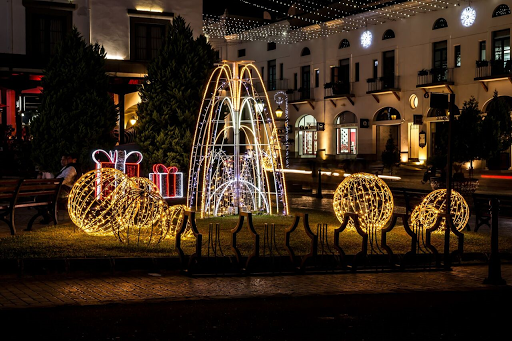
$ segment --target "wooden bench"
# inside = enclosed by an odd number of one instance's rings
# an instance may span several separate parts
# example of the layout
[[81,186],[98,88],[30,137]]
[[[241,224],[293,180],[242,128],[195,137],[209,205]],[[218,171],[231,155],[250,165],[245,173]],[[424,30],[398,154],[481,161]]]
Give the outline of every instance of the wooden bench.
[[26,230],[31,230],[33,224],[37,217],[44,217],[48,212],[53,219],[55,226],[57,223],[57,203],[62,184],[63,178],[58,179],[0,179],[0,220],[4,221],[9,227],[12,235],[16,235],[15,214],[16,209],[23,208],[35,207],[37,211],[31,218],[27,226]]
[[481,226],[486,225],[490,228],[491,226],[491,222],[490,201],[492,198],[496,198],[500,201],[499,206],[499,216],[512,217],[512,196],[490,194],[475,193],[473,196],[473,211],[475,215],[475,223],[474,232],[477,232]]

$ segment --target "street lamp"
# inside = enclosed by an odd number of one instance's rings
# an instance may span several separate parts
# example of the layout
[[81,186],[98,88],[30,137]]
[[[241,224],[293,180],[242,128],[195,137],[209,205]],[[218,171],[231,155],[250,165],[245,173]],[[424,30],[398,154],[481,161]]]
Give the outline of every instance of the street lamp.
[[281,118],[283,114],[283,111],[279,105],[278,104],[277,110],[276,108],[275,113],[277,118]]

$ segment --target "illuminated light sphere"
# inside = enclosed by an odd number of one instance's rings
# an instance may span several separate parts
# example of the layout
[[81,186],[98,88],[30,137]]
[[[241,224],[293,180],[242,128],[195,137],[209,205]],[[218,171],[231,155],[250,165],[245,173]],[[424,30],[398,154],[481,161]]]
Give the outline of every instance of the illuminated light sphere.
[[[429,229],[433,227],[436,221],[438,214],[445,211],[446,207],[446,189],[438,189],[428,194],[423,200],[415,209],[411,217],[411,220],[415,226],[425,229]],[[463,197],[459,192],[452,190],[451,197],[451,204],[450,211],[454,227],[460,232],[464,229],[469,219],[469,206]],[[438,230],[439,231],[445,230],[446,221],[443,219]]]
[[125,187],[128,185],[128,177],[120,171],[112,168],[103,168],[88,172],[78,179],[71,190],[68,199],[68,210],[70,218],[76,226],[87,233],[98,234],[112,234],[113,225],[116,223],[115,218],[117,214],[117,209],[115,206],[117,199],[121,197]]
[[160,242],[168,235],[170,227],[168,205],[158,191],[156,185],[147,178],[134,177],[129,179],[129,183],[119,195],[116,204],[116,223],[112,225],[114,234],[121,242],[141,244],[155,244]]
[[[169,207],[168,212],[169,235],[174,237],[182,224],[184,218],[185,210],[185,205],[174,205]],[[187,228],[182,235],[182,237],[189,237],[192,233],[191,229],[187,227]]]
[[[343,222],[346,213],[355,213],[359,215],[359,220],[361,228],[367,233],[374,232],[383,228],[392,216],[394,203],[392,194],[386,183],[381,179],[373,174],[363,173],[356,173],[344,179],[340,184],[336,190],[333,199],[333,206],[336,216],[340,222]],[[348,227],[354,228],[354,222],[350,219]]]
[[372,43],[372,33],[369,31],[364,31],[361,35],[360,42],[361,40],[361,44],[364,48],[368,48]]
[[474,8],[470,7],[466,7],[462,12],[460,19],[463,26],[468,27],[472,26],[475,21],[476,17],[476,12]]

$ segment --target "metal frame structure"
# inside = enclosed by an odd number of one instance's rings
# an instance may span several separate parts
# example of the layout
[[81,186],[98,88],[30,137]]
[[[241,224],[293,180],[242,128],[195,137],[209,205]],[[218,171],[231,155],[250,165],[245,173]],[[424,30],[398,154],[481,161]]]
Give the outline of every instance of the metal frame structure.
[[256,67],[249,61],[233,62],[223,61],[212,73],[205,91],[197,124],[191,156],[188,185],[187,206],[201,212],[201,217],[237,214],[242,211],[252,212],[288,214],[287,198],[281,153],[276,127],[269,100],[262,78]]

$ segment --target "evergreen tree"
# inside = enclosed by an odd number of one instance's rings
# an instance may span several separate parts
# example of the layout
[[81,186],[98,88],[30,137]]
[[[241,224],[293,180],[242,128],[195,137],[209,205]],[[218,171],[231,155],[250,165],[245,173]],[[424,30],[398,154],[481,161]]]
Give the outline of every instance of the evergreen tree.
[[40,113],[32,122],[33,150],[33,160],[42,170],[56,172],[61,168],[60,163],[61,156],[66,153],[73,153],[79,155],[79,161],[85,168],[89,168],[92,163],[91,158],[91,151],[97,148],[109,149],[115,145],[115,139],[112,132],[116,124],[117,114],[113,101],[108,92],[108,77],[104,71],[105,55],[104,48],[97,44],[88,45],[75,27],[57,47],[55,53],[44,72],[42,83],[43,88],[41,102]]
[[145,83],[140,91],[141,102],[138,106],[137,142],[143,154],[146,165],[162,163],[168,166],[176,166],[181,170],[187,170],[189,166],[190,155],[196,122],[201,103],[205,83],[212,69],[215,58],[215,52],[202,34],[195,40],[192,30],[179,15],[168,27],[161,50],[158,55],[148,66],[148,73]]
[[490,161],[499,159],[500,153],[510,147],[512,140],[512,123],[510,115],[510,109],[505,100],[499,97],[496,90],[489,105],[485,119],[483,120],[482,129],[482,137],[483,157]]
[[481,110],[478,107],[478,102],[473,96],[469,100],[464,102],[461,113],[453,123],[453,130],[452,134],[453,142],[452,158],[454,162],[463,163],[470,162],[470,178],[472,175],[472,162],[482,156],[482,142],[479,136],[481,136],[482,122]]

